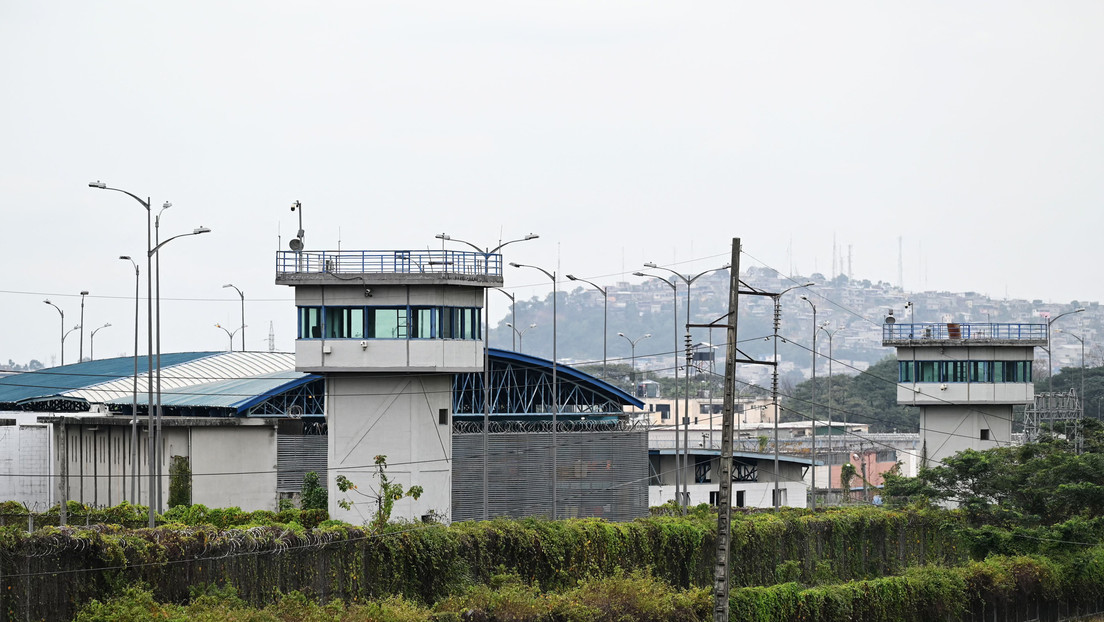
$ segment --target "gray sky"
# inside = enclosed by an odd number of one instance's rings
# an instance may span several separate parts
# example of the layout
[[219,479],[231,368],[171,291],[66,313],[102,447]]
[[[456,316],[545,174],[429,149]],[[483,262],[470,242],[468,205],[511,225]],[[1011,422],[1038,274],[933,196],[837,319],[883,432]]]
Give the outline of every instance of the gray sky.
[[[67,329],[79,323],[81,289],[86,289],[85,330],[112,323],[95,337],[96,357],[132,353],[134,273],[118,256],[145,253],[144,209],[126,195],[87,188],[96,179],[173,206],[162,218],[162,239],[204,224],[214,233],[175,241],[162,252],[163,351],[225,349],[228,337],[213,324],[239,325],[239,299],[222,284],[232,282],[246,292],[248,348],[265,350],[271,320],[278,350],[291,350],[294,337],[292,291],[273,285],[278,231],[284,246],[298,225],[288,205],[302,200],[308,249],[438,249],[440,231],[487,246],[534,231],[541,239],[508,247],[507,259],[612,283],[649,260],[692,272],[727,262],[731,237],[741,237],[749,255],[782,271],[831,273],[833,236],[852,252],[854,277],[898,282],[898,236],[903,237],[904,283],[907,290],[955,290],[1051,301],[1101,300],[1101,200],[1104,196],[1104,2],[643,3],[639,2],[7,2],[0,3],[0,185],[9,259],[0,279],[5,320],[0,359],[51,361],[59,353],[59,315],[41,302],[47,296],[65,309]],[[537,272],[507,269],[506,285],[524,299],[550,289]],[[505,314],[506,297],[492,296],[492,319]],[[77,360],[77,333],[66,342],[67,363]]]

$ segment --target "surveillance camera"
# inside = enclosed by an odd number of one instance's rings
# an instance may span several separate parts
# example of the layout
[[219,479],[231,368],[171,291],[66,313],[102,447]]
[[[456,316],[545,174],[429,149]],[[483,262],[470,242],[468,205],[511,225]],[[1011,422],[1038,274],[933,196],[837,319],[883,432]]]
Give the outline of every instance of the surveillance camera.
[[367,297],[372,297],[372,293],[371,289],[366,287],[364,291],[364,296]]

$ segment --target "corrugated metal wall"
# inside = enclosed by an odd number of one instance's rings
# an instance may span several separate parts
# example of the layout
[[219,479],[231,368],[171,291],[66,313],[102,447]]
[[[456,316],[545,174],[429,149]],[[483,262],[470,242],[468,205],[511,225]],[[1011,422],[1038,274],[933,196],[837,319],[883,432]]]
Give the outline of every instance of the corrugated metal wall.
[[[561,431],[557,433],[558,493],[558,518],[599,517],[614,521],[626,521],[648,515],[648,461],[647,430],[640,429]],[[552,516],[552,435],[550,430],[535,431],[498,431],[488,434],[488,517]],[[453,432],[453,461],[452,520],[457,521],[483,519],[483,433]]]
[[327,465],[327,435],[290,435],[280,434],[278,438],[277,473],[277,492],[299,492],[302,488],[304,474],[310,471],[317,471],[321,483],[325,486]]

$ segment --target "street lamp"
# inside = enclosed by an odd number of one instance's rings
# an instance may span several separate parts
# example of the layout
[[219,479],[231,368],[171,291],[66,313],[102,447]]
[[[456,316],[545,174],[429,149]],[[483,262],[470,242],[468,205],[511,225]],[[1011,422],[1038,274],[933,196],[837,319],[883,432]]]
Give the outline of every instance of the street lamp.
[[83,334],[85,297],[90,293],[86,290],[80,292],[81,300],[81,311],[80,324],[81,328],[80,337],[80,341],[78,363],[83,361]]
[[[485,287],[484,290],[483,310],[484,330],[483,338],[484,348],[483,401],[483,443],[482,454],[483,520],[489,519],[488,444],[491,393],[490,384],[491,378],[489,348],[489,296]],[[537,239],[538,235],[531,233],[521,238],[502,242],[494,247],[482,248],[468,241],[452,237],[446,233],[435,234],[436,240],[460,242],[469,246],[484,256],[484,269],[489,271],[489,262],[490,256],[496,253],[509,244]]]
[[[153,336],[153,308],[152,233],[151,226],[152,216],[150,199],[143,200],[133,193],[121,189],[108,187],[104,182],[98,181],[87,184],[92,188],[116,191],[127,195],[139,202],[147,212],[147,364],[147,410],[148,428],[147,443],[149,468],[149,492],[148,527],[155,528],[156,509],[154,502],[155,475],[153,467],[154,460],[153,415]],[[62,509],[63,513],[65,507],[63,503]]]
[[557,457],[557,433],[559,404],[557,358],[557,281],[555,272],[550,272],[537,266],[514,263],[510,263],[511,267],[519,268],[528,267],[539,271],[551,279],[553,286],[553,312],[552,353],[552,414],[552,502],[553,508],[552,517],[553,521],[557,518],[558,504],[557,483],[558,475],[557,470],[558,466]]
[[104,328],[112,326],[110,323],[105,323],[105,324],[91,331],[90,336],[90,356],[89,360],[94,360],[94,338],[96,333]]
[[1052,349],[1051,344],[1051,325],[1059,319],[1067,315],[1086,311],[1083,306],[1074,310],[1065,312],[1047,320],[1047,341],[1048,363],[1048,392],[1053,393],[1053,384],[1052,380],[1053,374]]
[[[239,295],[241,299],[241,326],[240,328],[242,336],[241,343],[242,341],[242,351],[246,351],[244,327],[245,329],[244,300],[244,293],[238,288],[232,284],[225,284],[222,288],[233,288]],[[231,344],[231,352],[232,350],[232,342]]]
[[65,332],[62,337],[62,347],[64,350],[64,341],[67,336],[71,333],[78,330],[82,330],[82,326],[78,324],[68,331]]
[[62,309],[48,299],[45,299],[43,302],[55,308],[59,313],[61,317],[61,365],[64,366],[64,348],[65,326],[64,313]]
[[830,324],[826,322],[817,329],[825,332],[828,336],[829,344],[829,366],[828,389],[828,454],[829,470],[827,483],[829,491],[831,490],[831,473],[832,439],[833,432],[832,423],[833,412],[832,389],[833,363],[834,359],[833,354],[833,339],[834,335],[844,328],[839,326],[834,331],[829,331],[826,327]]
[[513,323],[506,323],[506,326],[511,328],[516,338],[517,348],[515,351],[523,353],[523,336],[528,330],[538,327],[535,323],[531,324],[520,332]]
[[619,332],[617,336],[624,338],[630,343],[631,349],[631,360],[632,382],[633,388],[632,393],[635,397],[639,397],[637,394],[637,384],[635,358],[635,348],[637,343],[642,340],[653,337],[650,333],[641,336],[634,340],[625,335],[623,332]]
[[229,350],[227,351],[233,352],[233,338],[239,331],[243,330],[244,326],[238,328],[233,331],[231,331],[225,327],[221,326],[221,324],[217,323],[214,326],[224,331],[227,335],[229,339]]
[[773,342],[774,352],[772,360],[773,368],[772,387],[773,426],[774,448],[774,494],[773,505],[776,511],[780,508],[781,502],[779,485],[780,484],[779,449],[779,420],[778,385],[778,334],[781,317],[781,297],[792,290],[812,286],[813,282],[792,286],[772,296],[774,303],[774,316],[773,320],[774,336]]
[[[515,295],[508,292],[500,288],[495,288],[495,291],[498,291],[509,298],[511,302],[511,323],[506,324],[512,327],[516,325],[516,304]],[[512,335],[512,351],[518,351],[520,339],[514,339],[514,335]]]
[[812,502],[812,508],[815,512],[816,506],[816,418],[815,412],[816,398],[816,361],[817,351],[816,347],[817,325],[817,310],[815,305],[806,295],[802,295],[801,299],[809,303],[812,309],[813,316],[812,327],[812,344],[811,395],[810,408],[812,449],[811,452],[812,457],[811,474]]
[[122,260],[127,260],[133,265],[135,273],[135,304],[134,327],[134,352],[133,357],[134,369],[132,398],[131,443],[131,470],[132,474],[131,483],[131,503],[138,503],[137,486],[138,475],[137,470],[137,399],[138,365],[139,314],[139,278],[140,272],[138,264],[129,256],[125,255],[118,258]]
[[600,292],[603,296],[604,301],[603,306],[603,365],[602,370],[603,380],[608,381],[607,368],[607,331],[608,309],[608,289],[599,286],[591,281],[569,274],[566,275],[569,280],[582,282],[590,285]]
[[[1059,329],[1055,329],[1055,332],[1063,333],[1078,340],[1081,345],[1081,363],[1080,380],[1081,384],[1080,409],[1080,417],[1083,426],[1084,416],[1084,410],[1086,397],[1085,392],[1085,345],[1084,338],[1069,332]],[[1081,440],[1081,435],[1079,435],[1077,440]]]
[[[157,271],[155,284],[156,298],[156,330],[157,334],[156,347],[157,370],[156,379],[156,425],[155,452],[157,499],[157,508],[160,512],[162,505],[162,483],[161,479],[162,467],[161,445],[162,413],[160,328],[160,311],[159,250],[168,243],[179,238],[203,234],[211,232],[210,228],[199,226],[189,233],[179,234],[159,243],[149,251],[148,256],[157,255]],[[167,201],[162,211],[171,205]]]
[[[683,450],[683,469],[679,471],[682,481],[683,495],[682,504],[684,508],[689,504],[689,495],[686,482],[689,459],[688,454],[688,430],[690,421],[689,412],[690,373],[691,358],[689,325],[691,314],[691,286],[696,280],[705,275],[713,272],[730,268],[727,263],[721,267],[710,269],[694,275],[682,274],[669,268],[659,266],[652,262],[648,262],[643,265],[648,268],[667,271],[684,282],[687,290],[686,330],[687,364],[684,393]],[[676,324],[675,365],[676,373],[675,384],[678,385],[677,368],[678,336],[677,313],[676,309]],[[672,279],[671,283],[675,293],[675,303],[677,308],[677,290]],[[676,419],[676,453],[678,452],[677,443],[678,428]]]
[[641,272],[634,272],[633,276],[653,278],[672,288],[673,298],[674,340],[673,354],[674,358],[674,385],[676,389],[676,393],[673,397],[674,407],[675,475],[675,499],[680,507],[684,507],[683,496],[680,491],[680,484],[682,480],[682,474],[681,457],[679,447],[679,426],[680,422],[679,401],[677,397],[677,390],[679,375],[678,356],[679,346],[677,312],[678,308],[677,299],[677,286],[673,278],[669,280],[657,275],[648,274]]

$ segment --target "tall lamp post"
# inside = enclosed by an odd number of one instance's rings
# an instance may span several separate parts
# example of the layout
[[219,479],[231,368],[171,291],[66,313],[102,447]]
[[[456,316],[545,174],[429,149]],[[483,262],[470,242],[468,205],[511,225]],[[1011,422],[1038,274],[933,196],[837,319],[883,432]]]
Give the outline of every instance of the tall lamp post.
[[[483,316],[484,369],[483,380],[483,411],[482,455],[483,520],[489,520],[488,442],[491,392],[490,386],[491,378],[489,348],[489,295],[484,287]],[[446,233],[439,233],[434,238],[444,241],[452,241],[468,245],[483,255],[485,270],[489,270],[489,261],[491,256],[510,244],[536,239],[540,236],[532,233],[521,238],[502,242],[494,247],[482,248],[468,241],[452,237]]]
[[[211,232],[210,228],[199,226],[189,233],[180,234],[171,237],[153,247],[149,252],[150,257],[157,255],[157,272],[155,285],[156,297],[156,330],[157,334],[156,355],[157,360],[156,381],[156,419],[155,457],[156,471],[157,503],[158,512],[162,510],[162,458],[162,410],[160,328],[160,294],[159,271],[159,250],[168,243],[179,238],[203,234]],[[167,201],[164,209],[171,205]]]
[[229,341],[229,350],[227,351],[233,352],[233,339],[236,334],[241,330],[243,330],[244,326],[239,328],[232,331],[218,323],[213,326],[222,330],[227,334]]
[[147,443],[149,470],[149,490],[148,527],[155,528],[156,508],[154,502],[155,474],[153,466],[155,457],[154,451],[153,422],[154,411],[153,406],[153,318],[152,243],[152,222],[151,201],[148,197],[145,201],[129,191],[109,187],[103,182],[98,181],[87,184],[92,188],[116,191],[127,195],[139,202],[147,212],[147,357],[147,413],[148,425]]
[[90,336],[90,356],[89,360],[94,360],[94,338],[97,332],[105,328],[112,326],[110,323],[105,323],[105,324],[91,331]]
[[[242,352],[246,350],[245,334],[244,330],[245,326],[244,303],[244,293],[233,284],[225,284],[222,288],[233,288],[239,295],[241,299],[241,324],[240,326],[241,334]],[[231,352],[232,350],[232,342],[231,344]]]
[[635,358],[635,347],[638,342],[644,339],[651,338],[652,334],[648,333],[641,336],[634,340],[625,335],[623,332],[619,332],[618,336],[623,338],[630,343],[631,349],[631,360],[632,382],[633,387],[632,394],[637,398],[637,384]]
[[59,307],[46,298],[43,302],[55,308],[60,313],[60,329],[61,339],[60,343],[61,347],[61,366],[64,366],[64,340],[66,333],[65,328],[64,311]]
[[553,288],[553,312],[552,377],[552,499],[553,512],[552,519],[556,520],[558,513],[558,486],[557,435],[559,403],[558,386],[557,353],[557,301],[558,295],[556,274],[540,267],[526,264],[510,263],[511,267],[520,268],[526,267],[538,270],[552,280]]
[[519,331],[513,323],[506,323],[506,326],[511,328],[516,339],[516,343],[517,345],[515,351],[523,353],[523,335],[529,330],[537,327],[537,324],[534,323]]
[[1081,307],[1074,310],[1065,312],[1047,320],[1047,342],[1048,364],[1048,392],[1053,393],[1053,384],[1052,380],[1053,374],[1052,347],[1051,342],[1051,327],[1054,322],[1063,317],[1071,314],[1080,313],[1085,311],[1085,307]]
[[[704,275],[717,271],[727,269],[731,266],[727,264],[720,267],[706,270],[695,275],[683,274],[669,268],[659,266],[651,261],[643,265],[649,268],[667,271],[684,282],[686,286],[687,305],[686,312],[686,329],[687,365],[685,377],[683,425],[683,469],[688,471],[688,450],[689,446],[688,433],[690,418],[689,405],[691,350],[689,326],[691,315],[691,287],[694,282]],[[688,473],[683,472],[683,506],[685,507],[689,502],[686,478]],[[678,350],[677,341],[677,318],[676,321],[676,354]],[[676,355],[676,370],[677,368],[677,353]],[[676,437],[678,432],[676,427]]]
[[608,381],[607,366],[607,332],[608,310],[608,288],[601,287],[591,281],[569,274],[565,276],[572,281],[579,281],[588,284],[593,287],[603,295],[603,365],[602,370],[603,380]]
[[673,278],[669,280],[661,276],[634,271],[633,276],[652,278],[670,287],[673,295],[674,341],[673,355],[674,359],[674,384],[676,388],[676,394],[674,398],[674,408],[675,424],[674,429],[675,451],[675,499],[681,508],[685,508],[684,497],[681,488],[683,465],[682,467],[679,445],[679,428],[680,422],[679,401],[677,397],[677,391],[679,376],[678,355],[679,349],[679,336],[677,316],[678,305],[677,300],[677,286]]
[[[516,304],[515,295],[508,292],[500,288],[495,288],[495,291],[497,291],[508,297],[511,302],[511,323],[506,324],[512,328],[516,326]],[[512,339],[512,350],[517,352],[521,338]],[[515,334],[511,336],[516,337],[516,328],[514,328]]]
[[811,306],[813,315],[812,328],[812,345],[811,392],[810,411],[812,448],[811,452],[812,458],[811,472],[812,504],[812,508],[815,512],[816,506],[816,417],[815,413],[816,397],[816,361],[817,351],[816,347],[817,325],[817,310],[815,305],[806,295],[802,295],[801,299],[807,302]]
[[132,401],[131,438],[131,503],[138,503],[137,486],[138,475],[137,470],[137,398],[138,364],[139,314],[139,292],[140,270],[138,264],[129,256],[119,256],[119,260],[128,260],[132,265],[135,272],[135,304],[134,327],[134,350],[133,359],[134,367]]
[[773,430],[774,456],[774,493],[773,506],[776,511],[781,507],[780,488],[779,443],[779,422],[778,381],[778,335],[781,317],[781,299],[783,295],[795,289],[811,286],[815,284],[811,282],[806,284],[792,286],[772,296],[774,304],[773,341],[774,352],[772,360],[773,365],[772,386]]
[[83,327],[84,323],[84,315],[85,297],[90,293],[85,290],[80,292],[81,300],[81,310],[80,325],[81,329],[80,336],[80,345],[79,350],[78,363],[83,361],[83,337],[84,331]]
[[[1080,418],[1083,426],[1085,403],[1086,398],[1085,393],[1085,343],[1083,337],[1057,328],[1054,332],[1063,333],[1078,340],[1081,344],[1080,373]],[[1078,440],[1080,441],[1082,437],[1078,434]],[[1077,451],[1080,453],[1080,446]]]
[[817,329],[823,331],[828,336],[829,344],[828,404],[828,458],[829,468],[827,485],[830,492],[831,486],[831,475],[832,449],[832,440],[833,430],[832,426],[833,408],[832,379],[833,381],[833,339],[834,335],[844,328],[839,326],[834,330],[828,330],[828,321]]
[[63,333],[62,340],[62,347],[64,350],[64,341],[68,335],[75,331],[81,330],[83,327],[78,324],[71,329]]

